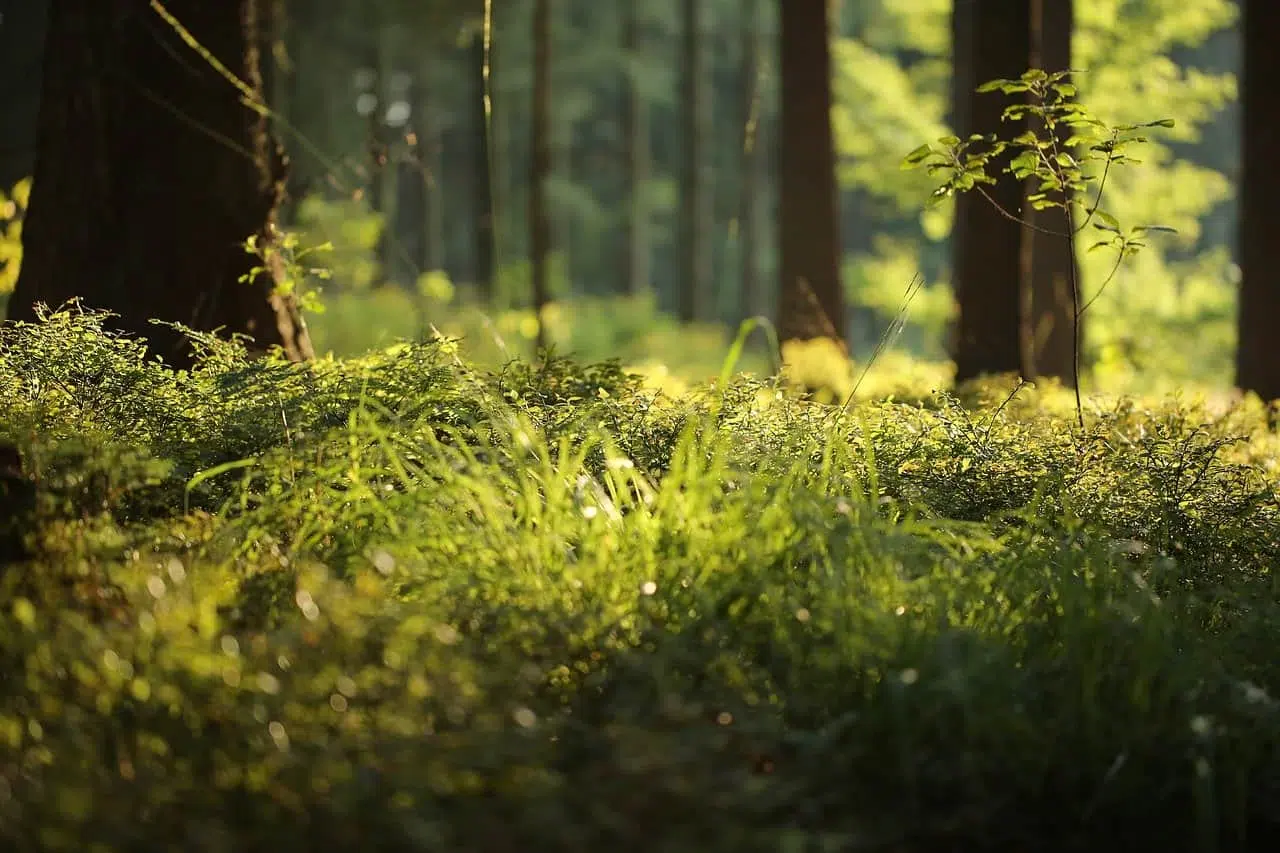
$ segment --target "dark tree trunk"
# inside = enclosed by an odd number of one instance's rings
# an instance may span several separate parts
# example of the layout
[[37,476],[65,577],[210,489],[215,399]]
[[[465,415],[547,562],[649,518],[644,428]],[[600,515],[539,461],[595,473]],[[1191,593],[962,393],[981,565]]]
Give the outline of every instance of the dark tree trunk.
[[781,270],[778,329],[781,340],[827,337],[844,343],[844,303],[840,270],[839,224],[834,151],[830,119],[832,96],[827,0],[789,0],[781,4],[781,99],[780,236]]
[[[267,118],[241,103],[242,93],[194,50],[142,0],[55,0],[49,20],[35,182],[25,226],[25,259],[9,307],[11,319],[32,320],[38,301],[54,307],[81,296],[87,306],[115,311],[117,329],[149,338],[152,351],[177,366],[189,365],[192,353],[179,333],[147,322],[151,318],[181,322],[196,329],[249,334],[261,347],[280,345],[291,359],[311,356],[309,337],[292,300],[272,292],[276,272],[240,282],[260,262],[241,246],[250,235],[269,245],[285,175],[285,159],[269,133]],[[259,0],[170,0],[166,7],[213,56],[260,98]]]
[[682,81],[681,99],[683,134],[683,157],[680,181],[680,228],[681,276],[678,306],[679,319],[686,323],[706,318],[708,311],[708,293],[711,283],[710,256],[708,252],[708,195],[705,168],[704,147],[707,139],[708,109],[706,93],[707,86],[703,38],[704,0],[682,0]]
[[1238,310],[1238,346],[1236,360],[1236,384],[1244,391],[1254,392],[1267,402],[1280,399],[1280,353],[1275,346],[1276,320],[1280,315],[1280,278],[1275,260],[1276,233],[1280,233],[1280,211],[1275,200],[1280,197],[1280,169],[1276,169],[1276,154],[1280,147],[1280,53],[1274,48],[1280,36],[1280,6],[1271,0],[1244,0],[1241,27],[1244,54],[1241,84],[1242,122],[1242,157],[1240,187],[1240,258],[1242,277]]
[[[987,198],[975,191],[959,194],[952,236],[953,276],[959,310],[954,347],[957,384],[981,375],[1008,372],[1025,374],[1022,358],[1021,286],[1023,226],[1009,217],[1021,217],[1024,185],[1010,176],[999,174],[997,184],[986,186]],[[1018,78],[1030,64],[1030,0],[984,0],[980,2],[954,4],[953,16],[954,118],[957,136],[994,133],[1006,137],[1018,131],[1000,120],[1007,100],[1000,93],[976,94],[976,86],[996,78]],[[1002,171],[1006,161],[1000,160],[988,166],[993,177]]]
[[534,50],[533,69],[531,139],[532,149],[528,214],[533,306],[538,318],[538,332],[537,345],[540,350],[546,346],[547,342],[542,321],[542,310],[550,301],[547,264],[550,252],[551,234],[545,195],[547,182],[551,169],[550,124],[550,65],[551,61],[550,0],[534,0],[533,23],[533,38]]
[[407,95],[411,108],[411,120],[406,138],[408,153],[397,165],[397,201],[395,215],[397,240],[402,246],[400,279],[413,286],[419,275],[439,268],[438,246],[433,198],[435,192],[434,183],[437,178],[434,153],[438,146],[438,135],[432,112],[429,71],[424,62],[411,82]]
[[640,0],[629,0],[624,11],[624,47],[628,63],[624,118],[622,136],[624,148],[627,213],[625,243],[626,293],[636,295],[648,290],[650,285],[650,255],[649,218],[644,191],[649,169],[649,127],[648,104],[638,85],[637,79],[639,72],[637,66],[643,49],[640,16]]
[[15,0],[1,6],[0,34],[0,101],[5,105],[0,116],[5,131],[0,136],[0,192],[7,195],[16,183],[31,176],[35,158],[40,92],[41,55],[50,5],[49,0]]
[[399,251],[394,256],[394,279],[416,291],[416,281],[419,275],[431,269],[433,261],[429,235],[429,178],[425,163],[429,142],[429,130],[425,113],[424,85],[419,74],[411,83],[406,95],[411,105],[411,122],[405,135],[405,155],[397,159],[395,166],[396,185],[394,217],[391,225]]
[[[1066,236],[1074,226],[1069,214],[1058,208],[1037,211],[1027,205],[1022,217],[1028,226],[1022,236],[1021,273],[1024,303],[1023,358],[1028,377],[1053,376],[1071,385],[1074,373],[1076,308],[1071,286],[1072,277],[1079,281],[1078,265]],[[1032,0],[1031,28],[1032,50],[1029,66],[1051,73],[1071,70],[1071,42],[1073,27],[1073,0]],[[1033,178],[1027,183],[1026,192],[1038,191],[1037,181]],[[1056,132],[1060,142],[1066,141],[1065,127]],[[1060,194],[1055,200],[1061,202],[1065,200]],[[1040,126],[1034,129],[1041,133],[1045,130]]]
[[473,100],[476,114],[476,133],[473,160],[475,168],[476,213],[475,230],[475,283],[480,299],[487,304],[492,300],[495,270],[495,232],[491,162],[491,137],[486,102],[488,92],[485,76],[489,60],[483,36],[478,34],[474,39],[471,50],[475,69],[476,96]]

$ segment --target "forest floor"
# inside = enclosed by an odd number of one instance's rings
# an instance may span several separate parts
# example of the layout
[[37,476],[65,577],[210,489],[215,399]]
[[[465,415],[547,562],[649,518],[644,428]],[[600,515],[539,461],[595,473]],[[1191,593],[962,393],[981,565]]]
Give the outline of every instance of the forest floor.
[[1280,588],[1280,440],[1253,404],[1212,412],[1170,399],[1122,400],[1089,410],[1083,431],[1061,399],[992,382],[953,397],[922,392],[915,403],[862,401],[844,410],[801,400],[782,386],[742,377],[677,398],[658,395],[614,364],[514,363],[499,372],[478,371],[442,341],[301,366],[257,360],[209,339],[202,367],[180,375],[143,360],[137,346],[100,334],[91,315],[0,331],[0,443],[16,448],[23,470],[0,471],[1,535],[16,552],[0,578],[0,840],[6,850],[395,851],[866,851],[1271,850],[1280,836]]

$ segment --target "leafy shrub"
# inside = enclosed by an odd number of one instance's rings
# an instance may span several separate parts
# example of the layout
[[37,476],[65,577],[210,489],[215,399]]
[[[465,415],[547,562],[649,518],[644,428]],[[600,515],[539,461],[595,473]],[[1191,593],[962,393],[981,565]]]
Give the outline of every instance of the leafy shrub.
[[15,444],[37,495],[27,539],[32,555],[0,576],[0,836],[9,850],[437,850],[1122,849],[1271,849],[1280,776],[1278,633],[1275,441],[1256,402],[1217,414],[1155,400],[1093,410],[1081,434],[1052,388],[1010,390],[998,381],[916,403],[858,402],[843,410],[794,398],[781,386],[744,377],[676,399],[653,392],[616,362],[584,366],[554,358],[484,372],[459,359],[447,340],[402,345],[357,359],[293,366],[199,336],[206,357],[193,371],[175,374],[147,360],[137,345],[101,333],[101,316],[66,311],[41,324],[0,329],[0,441]]

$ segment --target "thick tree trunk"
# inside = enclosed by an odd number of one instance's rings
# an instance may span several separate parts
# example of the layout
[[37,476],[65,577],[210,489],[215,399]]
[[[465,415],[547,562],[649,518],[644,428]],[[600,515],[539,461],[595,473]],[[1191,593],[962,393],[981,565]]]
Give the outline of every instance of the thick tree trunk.
[[830,117],[832,94],[827,0],[788,0],[781,5],[781,85],[782,89],[780,195],[780,234],[781,272],[778,329],[781,340],[828,337],[844,343],[844,303],[840,269],[839,223],[834,154]]
[[[975,191],[959,194],[952,236],[953,276],[959,310],[954,348],[958,384],[981,375],[1008,372],[1025,374],[1022,358],[1022,225],[1010,218],[1022,216],[1023,183],[1000,173],[997,184],[985,186],[987,198]],[[1000,120],[1006,101],[1001,93],[976,94],[975,87],[994,78],[1018,78],[1030,64],[1030,0],[985,0],[972,3],[956,3],[953,13],[953,114],[957,136],[994,133],[1006,137],[1018,131]],[[994,178],[1004,169],[1004,159],[988,166]]]
[[680,181],[680,228],[681,276],[678,306],[679,319],[686,323],[707,317],[711,282],[709,244],[707,238],[709,211],[704,151],[709,113],[706,94],[707,84],[703,40],[704,0],[682,0],[682,81],[681,99],[683,134],[683,160]]
[[40,91],[41,54],[50,5],[49,0],[20,0],[0,5],[3,11],[0,17],[0,89],[4,106],[1,118],[5,132],[0,137],[0,192],[7,194],[18,181],[31,176],[35,157]]
[[542,310],[550,301],[547,266],[550,252],[551,233],[546,201],[546,185],[551,169],[550,124],[550,37],[550,0],[534,0],[533,23],[533,41],[534,45],[531,136],[532,149],[528,214],[533,306],[538,318],[538,349],[544,348],[547,342],[542,320]]
[[[1065,235],[1074,227],[1070,215],[1057,208],[1037,211],[1027,205],[1022,217],[1027,224],[1022,237],[1021,275],[1024,286],[1023,358],[1029,377],[1052,376],[1071,385],[1074,372],[1076,307],[1071,288],[1072,276],[1079,282],[1079,266]],[[1051,73],[1071,70],[1071,42],[1073,27],[1073,0],[1032,0],[1031,28],[1032,52],[1029,66]],[[1038,191],[1037,181],[1029,178],[1026,192]],[[1066,142],[1068,128],[1058,130],[1059,142]],[[1043,126],[1037,126],[1037,132],[1044,132]]]
[[1236,384],[1243,390],[1257,393],[1265,402],[1280,399],[1280,356],[1275,343],[1276,318],[1280,316],[1280,278],[1275,261],[1276,234],[1280,232],[1280,212],[1275,203],[1280,194],[1280,169],[1276,168],[1275,157],[1280,138],[1280,55],[1274,47],[1280,36],[1280,6],[1271,0],[1244,0],[1242,25],[1244,58],[1241,85],[1242,121],[1242,157],[1240,187],[1240,259],[1242,278],[1238,310],[1238,346],[1236,360]]
[[638,85],[638,64],[642,49],[640,0],[628,0],[624,13],[624,47],[629,65],[626,80],[626,97],[623,134],[624,156],[626,164],[626,202],[628,206],[625,240],[626,293],[636,296],[650,288],[650,252],[649,219],[645,195],[645,184],[648,178],[649,164],[649,127],[648,104]]
[[[260,262],[241,246],[250,235],[269,245],[285,174],[285,159],[271,138],[266,118],[241,103],[242,93],[151,9],[147,0],[55,0],[49,21],[35,182],[25,226],[25,260],[9,307],[11,319],[32,320],[37,301],[56,307],[77,296],[89,307],[109,309],[119,315],[112,324],[124,332],[149,338],[152,351],[177,366],[190,364],[191,352],[178,332],[147,322],[152,318],[181,322],[196,329],[250,334],[261,347],[280,345],[291,359],[310,357],[310,341],[292,299],[274,293],[272,274],[240,282]],[[229,72],[260,95],[258,22],[259,0],[170,0],[166,7]]]

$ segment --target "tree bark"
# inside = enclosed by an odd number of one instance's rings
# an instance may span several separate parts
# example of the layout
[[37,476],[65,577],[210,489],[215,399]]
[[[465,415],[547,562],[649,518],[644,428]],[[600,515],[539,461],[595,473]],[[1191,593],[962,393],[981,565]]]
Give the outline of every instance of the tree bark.
[[0,100],[4,102],[3,124],[5,131],[0,141],[0,191],[7,195],[17,182],[31,176],[35,155],[40,94],[41,54],[50,5],[49,0],[21,0],[4,5],[0,24]]
[[1238,342],[1236,360],[1236,383],[1243,391],[1256,393],[1267,403],[1280,399],[1280,357],[1275,344],[1275,322],[1280,313],[1280,279],[1275,261],[1275,239],[1280,230],[1280,211],[1275,203],[1280,194],[1280,172],[1274,162],[1280,139],[1280,105],[1277,96],[1280,85],[1280,55],[1274,47],[1280,35],[1280,6],[1269,0],[1244,0],[1241,27],[1244,55],[1241,82],[1242,125],[1242,156],[1240,186],[1240,262],[1242,277],[1238,308]]
[[533,40],[534,48],[532,96],[531,145],[532,149],[528,216],[530,232],[531,276],[533,305],[537,318],[537,345],[540,351],[548,345],[542,320],[543,309],[550,301],[547,264],[550,252],[551,233],[545,195],[547,182],[551,169],[550,120],[550,65],[551,61],[550,32],[550,0],[534,0],[533,21]]
[[[1010,372],[1026,375],[1022,354],[1022,258],[1023,226],[1012,218],[1022,216],[1024,185],[1002,171],[1008,160],[1002,158],[989,164],[988,171],[998,182],[984,187],[987,198],[975,190],[958,195],[952,236],[953,276],[959,310],[954,345],[957,384],[987,374]],[[971,3],[956,3],[952,15],[953,63],[953,111],[956,135],[964,139],[971,134],[996,134],[1005,137],[1018,131],[1001,120],[1006,99],[1000,93],[976,94],[976,86],[995,78],[1018,78],[1030,65],[1030,0],[983,0]]]
[[[25,260],[9,307],[11,319],[34,320],[36,302],[56,307],[81,296],[87,307],[107,309],[119,315],[111,324],[123,332],[148,338],[151,350],[179,368],[191,364],[192,352],[180,333],[148,322],[152,318],[183,323],[197,330],[248,334],[262,347],[279,346],[295,361],[312,356],[310,341],[293,299],[273,292],[280,269],[242,281],[260,261],[245,251],[242,241],[251,236],[270,246],[286,170],[285,157],[270,135],[267,118],[242,104],[242,93],[193,48],[143,0],[56,0],[52,7],[47,38],[34,186],[25,226]],[[261,101],[259,0],[169,0],[166,6],[200,44]]]
[[781,340],[829,337],[844,345],[844,301],[840,270],[839,220],[831,121],[832,86],[827,0],[789,0],[781,4],[781,106],[780,231],[781,272],[778,329]]
[[683,161],[680,179],[680,232],[681,276],[678,306],[679,319],[684,322],[693,322],[707,317],[711,280],[709,246],[707,238],[709,208],[704,156],[708,119],[706,90],[707,85],[703,38],[704,0],[682,0],[682,79],[681,100],[683,135]]
[[[1020,259],[1024,301],[1023,358],[1028,377],[1054,377],[1069,385],[1074,381],[1076,307],[1071,286],[1072,277],[1079,283],[1079,266],[1066,235],[1074,226],[1070,213],[1058,208],[1036,211],[1027,204],[1022,217],[1027,224],[1023,234]],[[1032,50],[1029,66],[1052,74],[1071,70],[1071,42],[1073,27],[1073,0],[1032,0],[1031,19]],[[1026,193],[1038,191],[1038,180],[1028,179]],[[1065,142],[1070,130],[1062,127],[1057,133],[1060,142]],[[1045,132],[1041,123],[1033,129],[1040,133]],[[1055,201],[1064,202],[1068,200],[1060,194]]]

